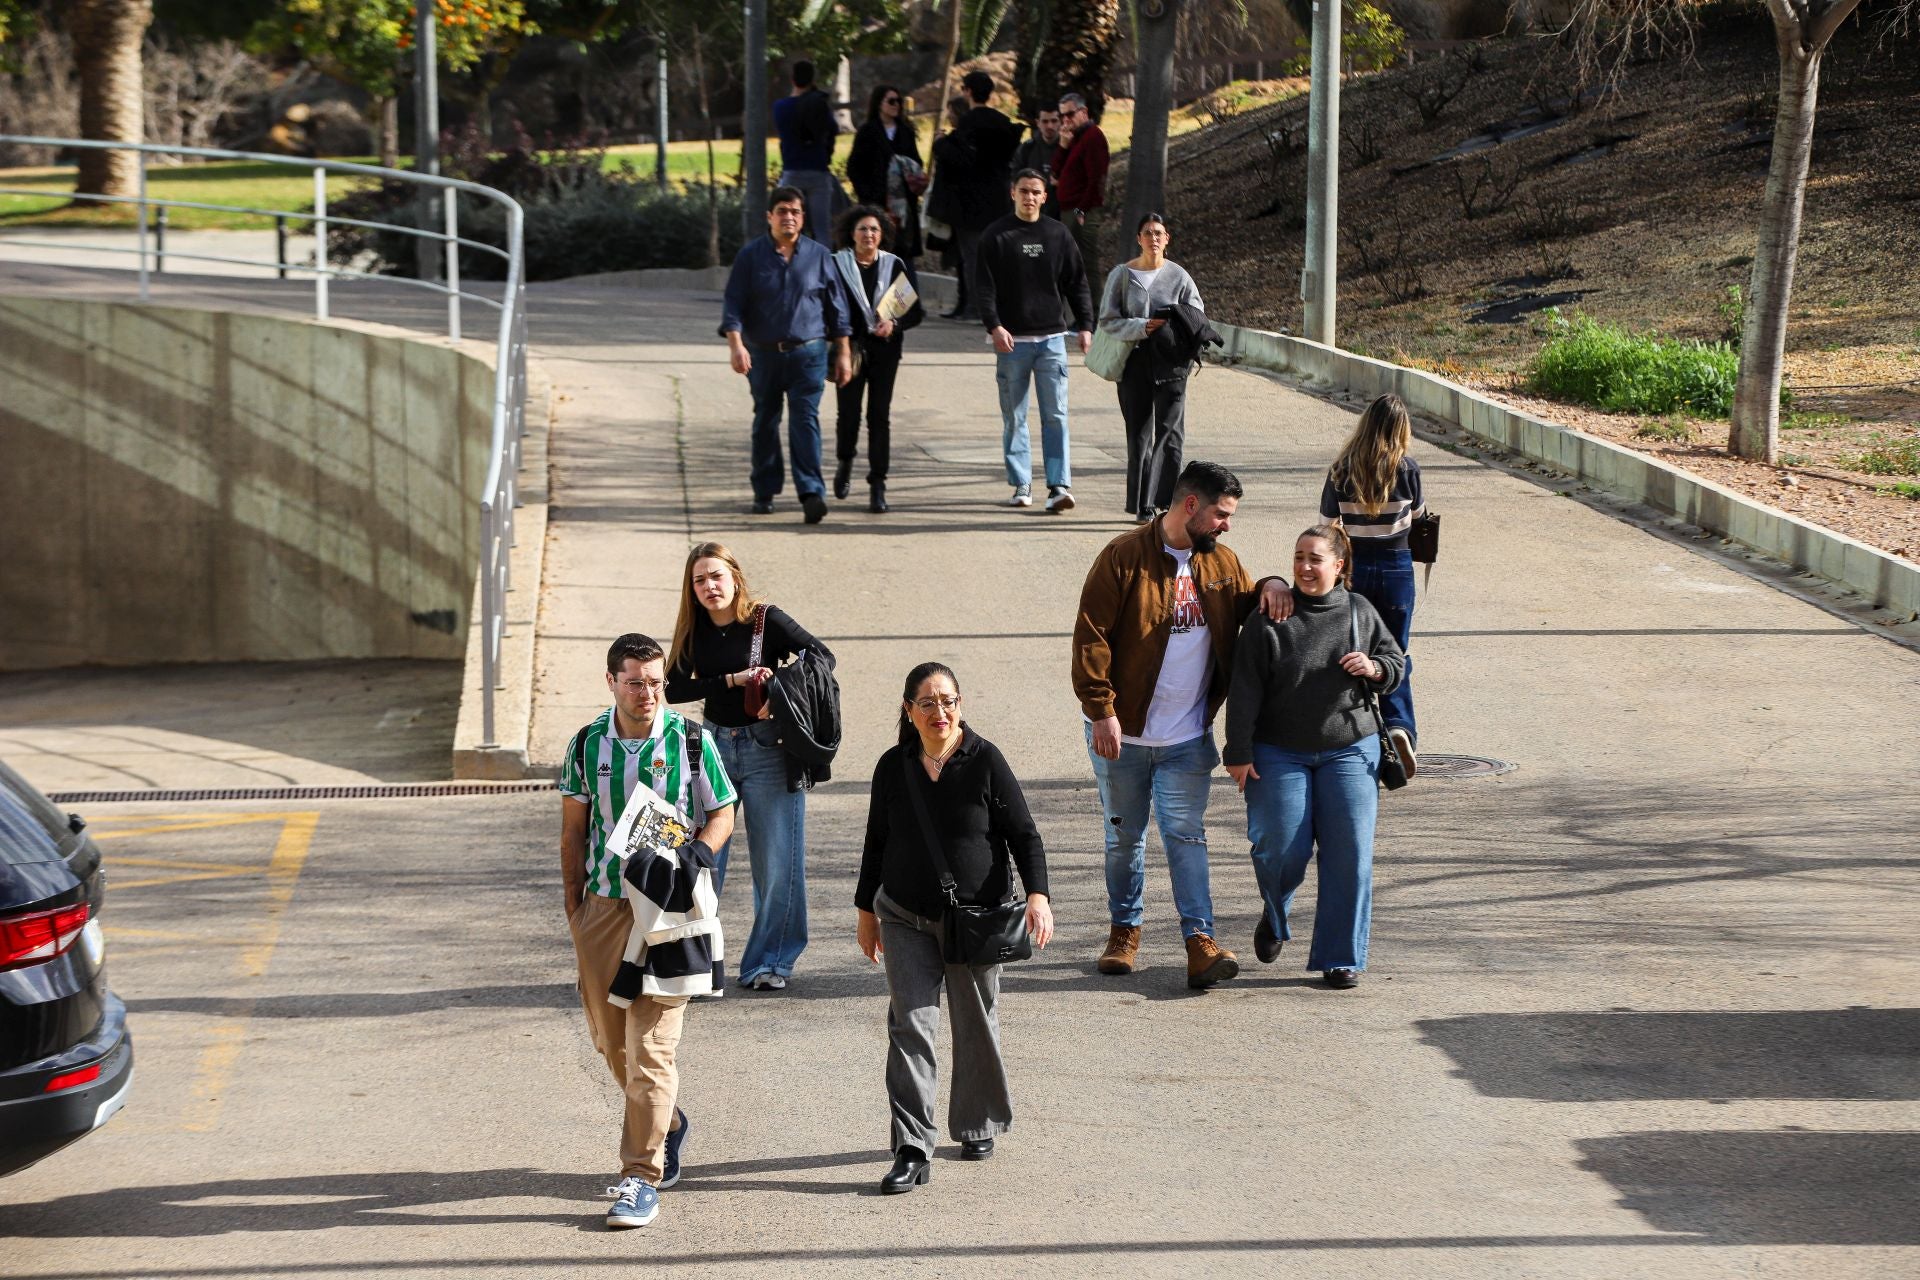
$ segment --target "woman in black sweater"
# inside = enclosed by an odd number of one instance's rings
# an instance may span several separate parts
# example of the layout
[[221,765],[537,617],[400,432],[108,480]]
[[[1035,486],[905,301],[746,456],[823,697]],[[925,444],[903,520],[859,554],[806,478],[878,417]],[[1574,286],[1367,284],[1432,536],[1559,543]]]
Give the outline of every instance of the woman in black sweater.
[[1053,934],[1043,845],[1018,784],[999,749],[961,721],[957,677],[940,663],[924,663],[909,672],[903,693],[899,744],[881,756],[873,779],[865,847],[856,893],[859,947],[871,962],[884,958],[890,993],[886,1079],[892,1118],[893,1168],[882,1178],[882,1192],[899,1194],[928,1181],[936,1133],[933,1114],[936,1085],[935,1043],[943,985],[950,1003],[955,1058],[948,1119],[949,1132],[961,1140],[963,1159],[986,1159],[992,1154],[995,1137],[1012,1126],[1012,1103],[997,1032],[1000,965],[947,965],[942,958],[941,919],[947,901],[909,787],[919,792],[963,903],[994,906],[1011,896],[1015,868],[1026,891],[1026,923],[1036,945],[1044,948]]
[[[762,990],[783,990],[808,939],[805,881],[805,791],[801,788],[799,764],[783,749],[766,705],[749,712],[748,696],[771,677],[771,669],[810,649],[832,664],[832,652],[778,607],[753,602],[737,558],[723,544],[697,544],[689,554],[667,674],[666,697],[671,704],[704,700],[702,719],[739,794],[753,880],[754,922],[740,958],[740,984]],[[723,889],[730,841],[716,852],[715,890]],[[762,635],[758,661],[752,656],[756,627]]]

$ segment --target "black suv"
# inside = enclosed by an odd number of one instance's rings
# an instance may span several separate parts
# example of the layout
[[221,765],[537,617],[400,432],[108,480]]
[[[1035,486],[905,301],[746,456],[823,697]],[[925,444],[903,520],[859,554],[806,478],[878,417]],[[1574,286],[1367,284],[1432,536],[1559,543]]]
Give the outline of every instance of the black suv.
[[125,1103],[133,1075],[133,1055],[124,1004],[106,988],[99,918],[103,897],[101,855],[79,816],[64,814],[16,773],[0,763],[0,1176],[26,1167],[105,1123]]

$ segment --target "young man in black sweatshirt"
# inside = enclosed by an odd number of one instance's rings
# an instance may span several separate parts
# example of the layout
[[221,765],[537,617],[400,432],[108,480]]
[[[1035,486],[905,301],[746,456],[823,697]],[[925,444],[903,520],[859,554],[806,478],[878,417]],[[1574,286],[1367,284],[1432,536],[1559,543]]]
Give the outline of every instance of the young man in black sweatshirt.
[[1047,198],[1047,181],[1038,171],[1024,168],[1014,175],[1011,191],[1015,211],[985,228],[976,250],[971,290],[997,354],[996,371],[1003,422],[1003,448],[1007,477],[1014,490],[1006,505],[1023,508],[1031,505],[1031,448],[1027,422],[1029,380],[1037,391],[1042,422],[1042,445],[1048,493],[1045,511],[1058,514],[1073,508],[1067,411],[1068,370],[1065,338],[1074,332],[1082,355],[1090,349],[1094,319],[1089,286],[1079,250],[1066,226],[1040,213]]

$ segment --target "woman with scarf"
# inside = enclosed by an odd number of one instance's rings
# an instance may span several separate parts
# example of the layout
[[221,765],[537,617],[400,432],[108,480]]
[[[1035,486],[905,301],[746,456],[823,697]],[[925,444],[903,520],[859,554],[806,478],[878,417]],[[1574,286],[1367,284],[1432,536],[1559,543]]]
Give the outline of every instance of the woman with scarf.
[[[835,498],[847,498],[859,442],[863,400],[868,428],[870,511],[883,514],[889,510],[885,489],[890,459],[891,401],[903,347],[903,333],[925,318],[918,296],[918,280],[911,263],[889,251],[892,224],[884,212],[871,205],[857,205],[841,217],[835,261],[848,299],[856,358],[854,376],[837,391]],[[895,318],[881,315],[882,304],[897,287],[912,289],[913,303]]]

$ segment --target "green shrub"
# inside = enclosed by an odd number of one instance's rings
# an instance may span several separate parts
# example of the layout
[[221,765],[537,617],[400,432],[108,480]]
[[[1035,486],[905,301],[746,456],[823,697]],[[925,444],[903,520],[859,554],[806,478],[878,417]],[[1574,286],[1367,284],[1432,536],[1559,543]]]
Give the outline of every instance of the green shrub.
[[1692,443],[1696,433],[1680,414],[1671,414],[1666,419],[1643,422],[1635,431],[1636,437],[1670,443]]
[[1530,375],[1534,389],[1610,411],[1667,414],[1683,410],[1699,416],[1725,417],[1729,414],[1737,380],[1738,355],[1729,344],[1660,339],[1635,333],[1582,316],[1570,321],[1557,315],[1552,318],[1552,336],[1533,360]]
[[1851,470],[1878,475],[1920,475],[1920,435],[1909,437],[1896,437],[1878,435],[1872,438],[1870,447],[1858,455],[1841,459],[1841,464]]

